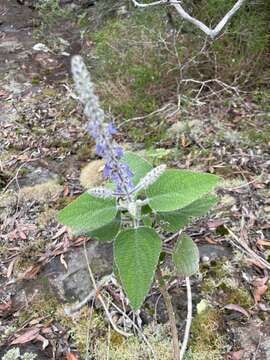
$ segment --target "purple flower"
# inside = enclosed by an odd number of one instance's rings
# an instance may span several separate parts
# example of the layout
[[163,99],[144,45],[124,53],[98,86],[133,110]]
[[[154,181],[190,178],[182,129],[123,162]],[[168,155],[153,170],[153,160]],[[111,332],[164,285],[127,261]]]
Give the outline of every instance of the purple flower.
[[117,132],[112,123],[105,123],[105,115],[100,106],[98,97],[94,94],[94,87],[90,77],[90,75],[81,57],[75,55],[72,59],[72,71],[75,84],[80,100],[85,105],[84,113],[88,120],[87,129],[88,133],[96,140],[96,154],[103,157],[105,161],[104,174],[105,177],[110,177],[116,186],[116,192],[120,195],[125,195],[129,198],[130,190],[134,188],[131,178],[132,178],[133,174],[128,165],[121,162],[120,159],[123,155],[123,150],[119,145],[114,142],[113,137]]
[[107,129],[110,135],[113,135],[117,133],[117,131],[113,125],[111,124],[113,123],[109,123],[108,126],[108,128]]

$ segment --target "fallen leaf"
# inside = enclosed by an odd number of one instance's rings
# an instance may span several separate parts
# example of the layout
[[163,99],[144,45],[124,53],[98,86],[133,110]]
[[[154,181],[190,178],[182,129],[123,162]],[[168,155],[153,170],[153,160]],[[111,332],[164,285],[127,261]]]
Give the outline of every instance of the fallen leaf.
[[1,304],[0,305],[0,317],[4,316],[5,315],[10,311],[8,310],[11,310],[12,303],[10,299],[8,302]]
[[29,329],[21,335],[19,335],[16,339],[11,342],[11,345],[22,344],[29,342],[37,338],[38,334],[39,334],[40,330],[39,328],[33,328]]
[[69,188],[68,185],[64,185],[64,189],[63,193],[64,197],[68,196],[69,192]]
[[43,351],[49,344],[49,341],[44,337],[42,335],[38,334],[36,338],[36,340],[41,341],[42,343],[42,347]]
[[230,360],[241,360],[244,354],[244,350],[238,350],[240,351],[232,352],[228,355],[230,355]]
[[270,247],[270,241],[268,240],[259,239],[256,243],[258,245],[269,247]]
[[9,279],[11,276],[13,271],[14,265],[16,261],[16,259],[13,259],[10,263],[7,270],[7,278]]
[[20,277],[20,279],[27,279],[27,280],[35,278],[39,271],[40,271],[41,267],[41,265],[40,264],[36,264],[34,265],[33,265],[26,270]]
[[267,285],[262,285],[264,286],[258,287],[256,288],[254,292],[254,297],[256,304],[261,300],[261,296],[266,292],[268,288]]
[[66,360],[79,360],[79,358],[74,354],[70,352],[65,352],[65,356]]
[[52,237],[52,240],[54,240],[61,236],[62,235],[67,232],[67,228],[64,226],[65,227],[61,227],[59,231]]
[[237,304],[228,304],[224,306],[224,310],[225,309],[236,311],[240,313],[249,318],[250,316],[250,314],[243,308],[239,305]]
[[261,296],[266,292],[268,288],[267,284],[268,280],[268,277],[266,276],[267,277],[255,279],[253,282],[253,286],[255,287],[253,294],[256,305],[261,299]]

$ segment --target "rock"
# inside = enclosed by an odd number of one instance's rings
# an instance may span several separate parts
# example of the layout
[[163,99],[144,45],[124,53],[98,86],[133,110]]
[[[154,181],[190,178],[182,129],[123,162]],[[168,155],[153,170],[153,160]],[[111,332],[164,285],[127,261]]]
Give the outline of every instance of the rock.
[[243,355],[240,360],[251,360],[256,352],[256,359],[266,360],[270,359],[270,330],[269,319],[263,321],[259,318],[255,318],[248,321],[244,326],[236,327],[232,324],[232,328],[233,328],[236,347],[237,347],[243,350]]
[[[86,297],[93,288],[86,262],[84,248],[74,248],[65,258],[67,266],[67,271],[58,258],[51,262],[45,270],[43,276],[48,275],[48,279],[52,287],[56,290],[58,295],[65,301],[72,302],[80,300]],[[93,241],[89,241],[86,246],[87,256],[93,273],[96,279],[100,279],[104,276],[112,273],[113,259],[113,247],[112,243]]]
[[200,259],[201,257],[202,262],[209,262],[214,261],[221,258],[229,258],[232,256],[232,252],[231,248],[218,245],[210,244],[203,244],[205,245],[200,245],[198,246],[200,254]]
[[81,185],[85,188],[88,188],[99,185],[102,183],[103,179],[103,170],[104,164],[103,160],[94,160],[87,165],[81,170],[80,181]]
[[45,183],[49,181],[59,182],[59,178],[58,175],[45,168],[38,167],[38,168],[29,167],[28,169],[27,167],[27,174],[19,178],[18,181],[20,187],[32,186]]

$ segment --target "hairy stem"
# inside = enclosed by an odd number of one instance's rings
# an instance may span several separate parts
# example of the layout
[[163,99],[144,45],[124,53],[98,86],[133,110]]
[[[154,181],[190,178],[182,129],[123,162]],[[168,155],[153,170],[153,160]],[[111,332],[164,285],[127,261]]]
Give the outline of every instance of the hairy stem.
[[178,337],[178,333],[177,329],[175,316],[172,304],[170,295],[169,294],[162,278],[162,274],[160,269],[158,269],[157,272],[157,278],[159,282],[160,288],[161,293],[164,299],[164,300],[168,315],[171,329],[173,344],[174,360],[179,360],[180,358],[180,350]]
[[186,350],[189,338],[190,331],[192,320],[192,295],[190,281],[189,277],[186,277],[185,282],[186,280],[187,296],[187,319],[186,324],[184,337],[180,353],[180,360],[183,360]]

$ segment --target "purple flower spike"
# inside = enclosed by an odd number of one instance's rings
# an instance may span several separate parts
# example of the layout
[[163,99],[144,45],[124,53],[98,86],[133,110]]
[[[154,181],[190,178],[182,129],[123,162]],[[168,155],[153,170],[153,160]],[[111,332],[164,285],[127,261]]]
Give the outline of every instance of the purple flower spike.
[[108,126],[108,128],[107,129],[109,134],[111,135],[115,135],[117,132],[116,128],[111,124],[113,123],[109,123]]
[[114,150],[117,157],[120,158],[124,155],[123,149],[121,147],[117,146],[115,146]]
[[117,132],[112,123],[105,123],[105,115],[100,106],[98,97],[94,94],[94,87],[89,73],[81,57],[76,55],[72,59],[72,71],[75,84],[80,100],[85,105],[84,112],[85,116],[88,118],[87,131],[96,141],[96,154],[102,157],[105,159],[104,177],[110,177],[116,186],[117,193],[126,195],[127,199],[130,197],[129,193],[134,187],[131,179],[133,174],[127,164],[120,162],[120,159],[123,155],[123,149],[114,142],[112,136],[116,134]]

